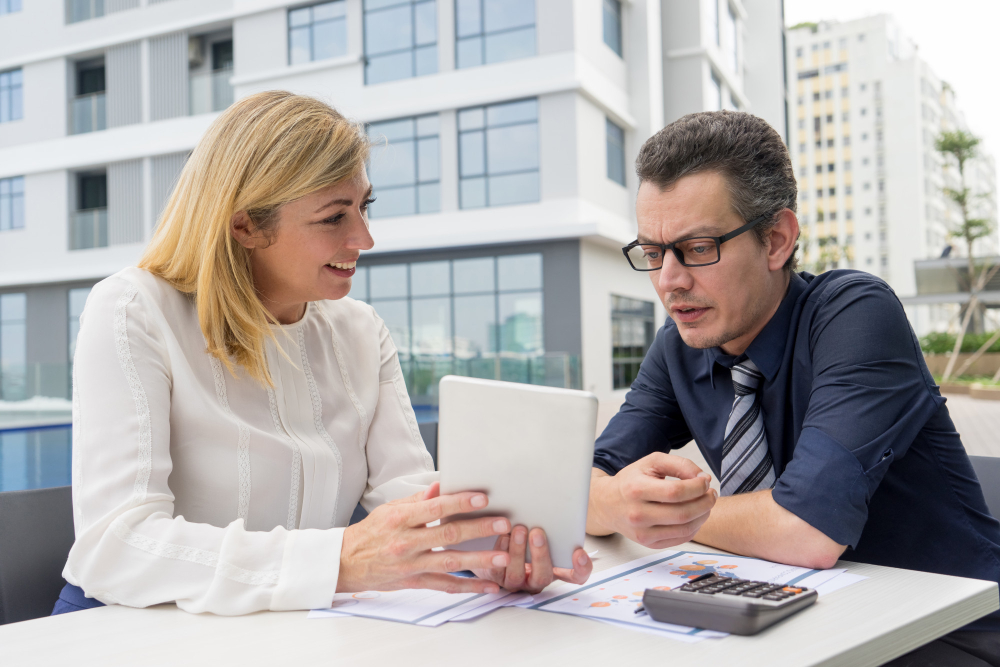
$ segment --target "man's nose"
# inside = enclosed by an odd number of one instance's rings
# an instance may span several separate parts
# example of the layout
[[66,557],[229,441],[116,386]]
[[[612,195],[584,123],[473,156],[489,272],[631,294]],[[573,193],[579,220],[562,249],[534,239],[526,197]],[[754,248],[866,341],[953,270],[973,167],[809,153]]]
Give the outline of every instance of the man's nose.
[[676,257],[672,251],[668,251],[665,255],[663,263],[658,273],[658,286],[663,293],[668,293],[679,290],[684,291],[690,290],[693,286],[693,281],[689,267],[684,266]]

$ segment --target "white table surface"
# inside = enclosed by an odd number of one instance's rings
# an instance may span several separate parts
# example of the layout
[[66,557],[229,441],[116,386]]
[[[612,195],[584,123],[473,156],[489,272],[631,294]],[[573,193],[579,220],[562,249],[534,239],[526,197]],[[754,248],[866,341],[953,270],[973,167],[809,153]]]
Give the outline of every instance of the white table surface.
[[[307,612],[265,612],[239,617],[188,614],[169,604],[141,610],[112,606],[0,626],[0,666],[28,665],[237,665],[241,667],[283,665],[547,665],[677,665],[742,667],[756,665],[848,665],[852,667],[881,664],[999,608],[997,583],[840,561],[838,566],[870,578],[822,597],[814,606],[752,637],[735,636],[689,644],[567,615],[516,608],[503,608],[473,621],[430,628],[355,617],[307,620]],[[653,552],[618,536],[586,539],[588,552],[597,549],[595,571],[606,569]],[[714,551],[702,545],[688,543],[671,550]]]

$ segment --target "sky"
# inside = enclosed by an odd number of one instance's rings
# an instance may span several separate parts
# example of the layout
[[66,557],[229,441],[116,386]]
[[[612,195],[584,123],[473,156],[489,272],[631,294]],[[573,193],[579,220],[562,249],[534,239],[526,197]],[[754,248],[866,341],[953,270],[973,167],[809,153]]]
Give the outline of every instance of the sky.
[[996,30],[1000,22],[1000,0],[784,0],[786,26],[805,21],[837,20],[842,22],[877,14],[892,15],[903,32],[918,45],[920,56],[940,78],[948,82],[956,92],[959,107],[964,113],[970,130],[984,141],[985,146],[1000,163],[1000,43]]

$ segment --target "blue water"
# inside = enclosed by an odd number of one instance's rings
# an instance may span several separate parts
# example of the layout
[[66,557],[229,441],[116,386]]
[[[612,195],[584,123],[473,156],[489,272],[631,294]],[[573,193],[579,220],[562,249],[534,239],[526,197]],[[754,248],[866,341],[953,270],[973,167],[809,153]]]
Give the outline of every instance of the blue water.
[[23,490],[69,485],[71,481],[71,427],[67,426],[37,428],[0,431],[0,492]]

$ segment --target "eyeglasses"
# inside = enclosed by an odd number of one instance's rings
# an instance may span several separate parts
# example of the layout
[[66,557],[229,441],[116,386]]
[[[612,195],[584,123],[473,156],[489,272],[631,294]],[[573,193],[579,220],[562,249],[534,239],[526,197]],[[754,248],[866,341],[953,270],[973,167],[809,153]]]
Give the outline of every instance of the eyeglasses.
[[684,239],[668,244],[642,244],[636,241],[621,249],[634,271],[653,271],[661,268],[666,251],[670,250],[681,264],[687,267],[707,266],[717,263],[721,260],[721,244],[753,228],[762,222],[771,218],[773,214],[764,214],[731,232],[718,237],[695,237]]

